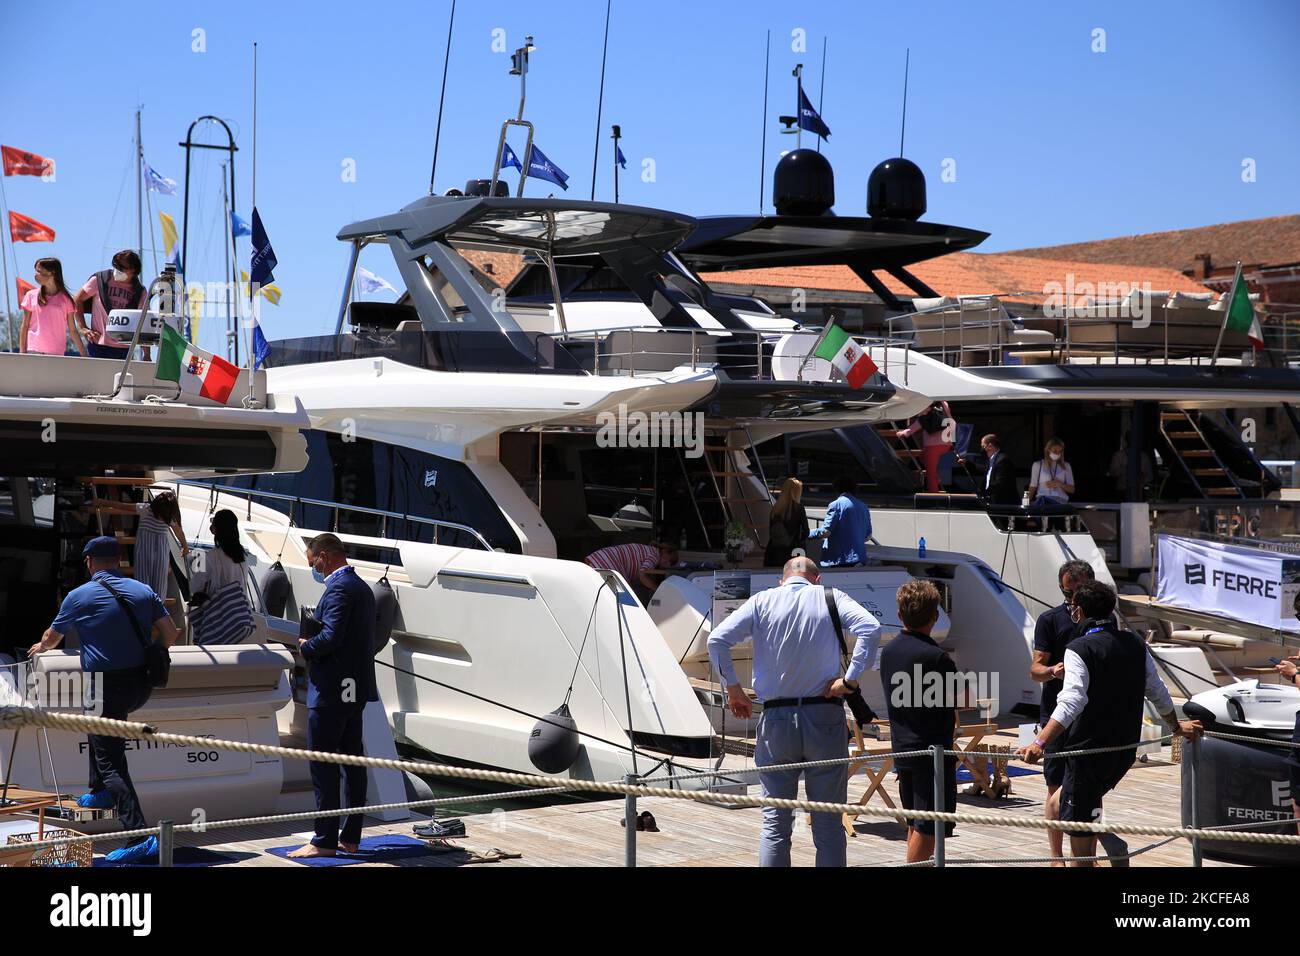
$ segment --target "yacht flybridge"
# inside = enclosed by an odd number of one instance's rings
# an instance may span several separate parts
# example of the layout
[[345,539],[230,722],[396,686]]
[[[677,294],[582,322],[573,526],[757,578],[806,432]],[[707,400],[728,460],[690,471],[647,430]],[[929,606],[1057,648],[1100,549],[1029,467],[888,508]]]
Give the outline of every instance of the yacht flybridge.
[[[84,581],[80,552],[86,537],[114,533],[128,547],[135,540],[119,516],[99,506],[106,499],[132,503],[161,481],[258,472],[292,473],[308,464],[302,431],[310,421],[295,398],[268,391],[265,372],[241,369],[228,406],[199,396],[178,396],[176,383],[155,380],[153,362],[0,353],[0,430],[6,450],[0,477],[0,703],[80,711],[78,642],[72,633],[61,647],[27,662],[26,652],[52,621],[66,592]],[[302,745],[306,703],[289,678],[301,661],[285,644],[294,636],[275,629],[258,610],[254,632],[243,645],[193,646],[183,612],[188,563],[174,547],[166,605],[182,636],[172,651],[171,680],[133,717],[166,731],[272,744]],[[131,770],[145,813],[152,819],[192,820],[199,811],[211,819],[310,807],[311,793],[306,764],[205,749],[144,746],[131,755]],[[26,729],[0,739],[0,764],[9,786],[66,794],[80,793],[86,783],[85,737],[67,731]],[[371,716],[366,742],[376,753],[393,752],[384,722]],[[208,510],[187,512],[184,528],[192,543],[207,526]],[[374,780],[380,791],[399,800],[404,789],[398,774],[380,774]],[[59,811],[92,827],[110,825],[78,817],[97,813],[64,806]]]
[[[599,203],[478,196],[424,198],[395,214],[352,224],[338,234],[352,248],[350,271],[366,245],[388,248],[406,287],[394,304],[343,300],[337,335],[274,342],[268,387],[299,399],[310,417],[308,467],[295,474],[243,476],[179,488],[187,515],[221,505],[239,509],[257,574],[278,563],[289,579],[290,595],[278,612],[291,627],[301,605],[313,605],[322,588],[305,562],[305,542],[322,529],[340,534],[363,578],[393,589],[392,631],[377,652],[381,696],[398,745],[460,762],[534,771],[527,746],[537,720],[565,703],[576,722],[582,746],[567,775],[609,779],[665,760],[673,774],[718,765],[726,748],[718,734],[743,735],[749,728],[727,721],[704,647],[711,626],[714,578],[728,539],[763,540],[771,504],[766,478],[746,458],[755,443],[787,434],[911,416],[929,399],[878,376],[858,390],[838,382],[782,380],[772,339],[734,320],[729,307],[672,255],[695,221],[657,210]],[[892,593],[910,573],[937,580],[948,597],[941,628],[965,668],[1001,675],[1000,706],[1032,705],[1038,690],[1027,678],[1032,619],[987,565],[961,554],[881,549],[882,564],[827,576],[874,610],[890,635],[898,628]],[[623,284],[653,324],[592,320],[580,331],[568,325],[568,304],[560,293],[550,302],[561,328],[528,327],[544,310],[511,302],[472,262],[478,252],[523,254],[558,274],[570,259],[597,261]],[[617,575],[596,571],[581,560],[605,545],[651,540],[655,533],[681,545],[684,561],[647,601]],[[751,588],[771,587],[778,577],[751,562]],[[718,327],[702,327],[693,314],[714,315]]]

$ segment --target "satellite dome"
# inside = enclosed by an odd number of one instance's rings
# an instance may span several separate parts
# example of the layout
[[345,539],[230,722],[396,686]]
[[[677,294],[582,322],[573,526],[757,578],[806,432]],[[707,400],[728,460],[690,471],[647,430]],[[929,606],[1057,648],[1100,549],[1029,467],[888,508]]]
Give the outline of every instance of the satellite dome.
[[803,216],[817,216],[828,212],[834,204],[834,175],[829,161],[821,154],[811,149],[795,149],[781,158],[774,171],[773,202],[778,215]]
[[873,218],[917,220],[927,211],[925,176],[916,164],[902,157],[882,161],[870,174],[868,185],[867,212]]

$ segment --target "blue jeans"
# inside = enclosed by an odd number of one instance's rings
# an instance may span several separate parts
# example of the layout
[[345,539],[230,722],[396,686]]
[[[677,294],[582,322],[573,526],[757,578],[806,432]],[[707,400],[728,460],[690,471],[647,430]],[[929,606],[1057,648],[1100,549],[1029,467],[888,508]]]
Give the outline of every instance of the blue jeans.
[[[843,706],[815,705],[800,707],[785,707],[763,712],[758,723],[755,762],[758,767],[815,760],[847,758],[847,727]],[[841,764],[831,767],[759,773],[764,796],[785,799],[797,798],[799,777],[803,774],[807,798],[812,801],[847,802],[848,764]],[[764,808],[759,857],[761,867],[790,866],[790,849],[794,810]],[[839,813],[812,813],[812,825],[817,867],[844,867],[846,863],[846,836]]]

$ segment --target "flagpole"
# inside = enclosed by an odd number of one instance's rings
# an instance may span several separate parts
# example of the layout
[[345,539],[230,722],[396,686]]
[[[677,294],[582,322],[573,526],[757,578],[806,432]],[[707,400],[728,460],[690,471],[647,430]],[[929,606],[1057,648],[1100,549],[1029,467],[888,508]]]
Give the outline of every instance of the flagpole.
[[764,206],[766,151],[766,138],[770,72],[770,28],[766,36],[765,71],[762,119],[762,143],[760,165],[760,204],[759,215],[763,215]]
[[1211,363],[1212,367],[1216,365],[1221,343],[1229,320],[1237,289],[1242,273],[1242,265],[1239,260],[1236,264],[1233,282],[1225,301],[1224,317],[1218,335]]
[[613,164],[614,196],[615,204],[619,204],[619,151],[620,153],[619,141],[621,138],[621,128],[619,124],[612,125],[612,139],[614,140],[615,148],[613,152]]
[[797,144],[796,149],[802,149],[802,130],[803,126],[802,107],[803,98],[801,80],[802,64],[797,64],[794,73],[797,84],[797,92],[795,116],[797,120],[796,127]]
[[[0,210],[4,214],[3,233],[0,233],[0,267],[3,267],[6,306],[5,321],[6,346],[9,351],[14,351],[12,324],[12,303],[10,295],[10,282],[4,237],[9,231],[9,211],[5,195],[3,182],[5,177],[0,169]],[[17,264],[15,255],[15,280],[17,277]],[[12,248],[12,239],[9,244]]]
[[233,208],[233,202],[229,200],[226,187],[225,176],[225,164],[221,164],[223,211],[225,216],[226,226],[231,241],[227,244],[223,241],[224,259],[224,279],[227,284],[226,305],[227,330],[233,326],[230,289],[238,290],[238,285],[234,278],[232,267],[232,250],[236,249],[231,212]]
[[[252,201],[254,213],[256,215],[257,135],[257,42],[253,41],[252,123]],[[259,297],[258,283],[253,281],[251,259],[250,260],[250,322],[245,323],[245,341],[249,366],[249,388],[251,397],[253,386],[253,352],[251,342],[251,326],[257,323],[260,312],[258,301]]]
[[833,316],[829,323],[825,324],[817,338],[803,358],[797,370],[796,380],[802,381],[802,376],[804,369],[817,350],[835,326],[835,320]]
[[607,7],[605,23],[600,84],[599,90],[594,151],[593,158],[593,170],[590,197],[592,202],[595,198],[596,183],[597,175],[600,134],[603,106],[603,95],[605,79],[610,19],[612,0],[607,0]]
[[449,19],[448,33],[444,57],[444,69],[441,86],[438,115],[435,136],[435,143],[431,171],[429,193],[431,197],[436,193],[435,181],[437,162],[440,144],[440,137],[451,46],[456,4],[456,0],[452,0]]
[[[819,115],[824,113],[824,99],[825,77],[827,42],[828,37],[824,36],[821,69],[819,99],[818,109]],[[820,134],[817,139],[817,151],[820,153],[822,141]]]

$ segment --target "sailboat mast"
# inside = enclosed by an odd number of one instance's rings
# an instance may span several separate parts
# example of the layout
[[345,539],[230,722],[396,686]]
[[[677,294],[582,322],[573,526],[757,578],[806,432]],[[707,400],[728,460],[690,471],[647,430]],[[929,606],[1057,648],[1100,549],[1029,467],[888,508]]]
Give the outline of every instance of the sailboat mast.
[[227,324],[227,341],[229,341],[229,333],[235,329],[235,321],[232,310],[232,298],[237,295],[238,285],[232,272],[231,261],[231,249],[234,244],[233,231],[233,221],[231,215],[232,208],[226,182],[226,165],[222,164],[221,176],[222,188],[223,214],[227,233],[231,238],[230,242],[223,241],[224,259],[224,269],[223,276],[226,289],[225,299]]
[[137,214],[137,252],[143,265],[143,165],[141,141],[141,110],[138,108],[135,114],[135,131]]

